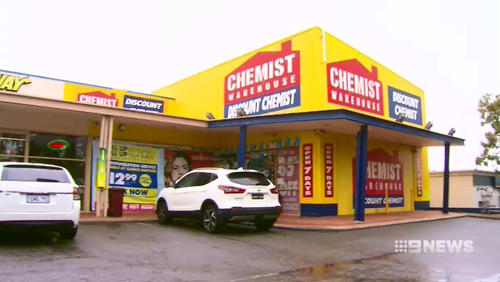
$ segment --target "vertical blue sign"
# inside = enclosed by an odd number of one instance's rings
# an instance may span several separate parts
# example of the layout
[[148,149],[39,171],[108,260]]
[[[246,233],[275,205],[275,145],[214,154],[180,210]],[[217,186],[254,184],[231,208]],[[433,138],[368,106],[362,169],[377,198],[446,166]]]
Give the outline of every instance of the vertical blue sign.
[[405,122],[412,123],[418,125],[423,125],[422,118],[422,113],[421,98],[417,96],[398,89],[390,86],[388,86],[389,112],[389,117],[396,120],[401,113],[405,116]]

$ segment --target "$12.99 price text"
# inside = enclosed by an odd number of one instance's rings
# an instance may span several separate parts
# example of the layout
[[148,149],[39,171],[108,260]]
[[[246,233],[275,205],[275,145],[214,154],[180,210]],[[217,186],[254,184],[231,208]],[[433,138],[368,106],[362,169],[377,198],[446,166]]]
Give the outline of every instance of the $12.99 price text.
[[109,183],[109,184],[114,185],[125,185],[125,181],[130,181],[135,182],[137,179],[137,175],[135,174],[126,173],[118,172],[110,172]]

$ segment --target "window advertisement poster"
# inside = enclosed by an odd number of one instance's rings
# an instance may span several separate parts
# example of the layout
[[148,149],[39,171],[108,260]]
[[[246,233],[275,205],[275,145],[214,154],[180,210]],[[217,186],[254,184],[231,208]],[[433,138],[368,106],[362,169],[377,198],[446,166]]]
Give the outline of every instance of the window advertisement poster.
[[176,181],[185,174],[190,171],[197,168],[208,167],[214,167],[216,162],[216,158],[214,152],[206,151],[195,151],[168,149],[164,149],[164,166],[163,175],[164,183],[163,187],[168,187],[169,182],[174,182]]
[[[108,187],[120,188],[127,189],[125,190],[123,211],[150,211],[154,210],[155,201],[160,183],[164,182],[164,175],[160,172],[164,166],[163,161],[163,149],[127,143],[114,142],[111,150],[110,171],[108,179]],[[98,140],[93,140],[93,151],[92,174],[92,178],[96,180],[99,160],[99,149]],[[96,181],[92,182],[92,197],[93,209],[95,209],[96,201],[95,197]]]
[[276,186],[278,187],[281,205],[282,205],[283,214],[291,214],[296,215],[300,213],[300,152],[299,147],[294,147],[290,148],[278,149]]

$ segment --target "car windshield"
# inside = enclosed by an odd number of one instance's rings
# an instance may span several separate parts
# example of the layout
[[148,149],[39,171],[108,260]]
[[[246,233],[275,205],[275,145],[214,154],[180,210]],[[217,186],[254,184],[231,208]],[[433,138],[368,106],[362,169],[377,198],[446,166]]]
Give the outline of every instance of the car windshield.
[[264,174],[257,172],[233,172],[228,174],[228,178],[231,182],[242,185],[253,186],[266,186],[270,185],[270,181],[268,180]]
[[9,165],[3,167],[1,179],[3,181],[13,181],[36,182],[50,182],[67,183],[71,183],[66,173],[62,168],[56,167],[47,166],[21,165]]

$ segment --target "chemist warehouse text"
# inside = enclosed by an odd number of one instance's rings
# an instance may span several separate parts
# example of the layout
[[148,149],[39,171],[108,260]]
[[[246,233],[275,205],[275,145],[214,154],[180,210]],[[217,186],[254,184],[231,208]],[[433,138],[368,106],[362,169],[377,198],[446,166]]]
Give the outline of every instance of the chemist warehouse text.
[[294,66],[299,65],[292,62],[298,59],[295,54],[289,54],[268,62],[229,75],[226,79],[226,95],[225,118],[233,118],[237,116],[237,109],[242,108],[247,115],[259,115],[291,108],[301,106],[300,91],[300,78],[299,69],[294,69]]

